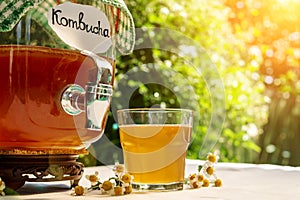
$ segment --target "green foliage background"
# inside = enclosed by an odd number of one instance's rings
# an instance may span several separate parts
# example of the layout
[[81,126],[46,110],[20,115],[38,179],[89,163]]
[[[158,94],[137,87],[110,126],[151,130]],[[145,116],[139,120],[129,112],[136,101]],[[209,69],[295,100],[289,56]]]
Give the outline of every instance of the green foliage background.
[[[154,85],[142,85],[137,79],[131,80],[126,80],[126,72],[132,69],[137,71],[144,70],[149,77],[158,76],[165,80],[176,83],[181,90],[189,94],[184,86],[188,82],[196,93],[194,100],[189,100],[189,95],[185,97],[186,101],[195,103],[190,107],[198,108],[198,123],[194,130],[194,138],[188,152],[188,158],[201,158],[209,151],[220,151],[221,161],[238,162],[267,163],[296,166],[300,164],[300,152],[298,147],[300,140],[300,112],[299,108],[300,98],[300,26],[300,1],[296,0],[215,0],[211,1],[199,0],[182,1],[174,0],[133,1],[125,0],[133,15],[137,28],[141,28],[147,41],[138,41],[137,45],[151,41],[154,46],[161,41],[167,43],[172,42],[176,44],[176,40],[170,41],[167,37],[151,40],[151,32],[147,31],[149,27],[167,28],[178,31],[190,38],[205,50],[207,57],[198,51],[189,64],[184,61],[192,55],[181,56],[167,52],[162,52],[155,49],[136,51],[130,56],[118,58],[118,67],[116,80],[125,88],[140,86],[131,99],[130,106],[150,106],[159,102],[164,102],[167,107],[175,107],[181,105],[173,94]],[[224,87],[225,98],[222,92],[215,92],[206,80],[207,76],[212,82],[216,77],[217,72],[220,76]],[[225,108],[225,121],[221,125],[212,120],[213,112],[220,113],[217,108]],[[108,124],[107,136],[118,145],[117,130],[112,130]],[[113,107],[122,108],[121,100],[124,94],[117,93],[115,97]],[[210,73],[204,70],[210,61],[217,67],[216,73]],[[220,134],[206,135],[212,125],[222,129]],[[214,97],[223,99],[218,106],[213,107],[213,101]],[[149,69],[142,64],[151,62],[156,64],[156,68]],[[217,143],[212,147],[205,145],[207,139]],[[170,68],[178,73],[172,74],[156,73],[153,72],[170,72]],[[153,96],[154,92],[159,92],[159,100]],[[178,74],[188,78],[181,79]],[[121,154],[113,158],[121,158]],[[112,119],[111,125],[115,123]]]
[[[187,107],[199,111],[196,115],[197,125],[194,129],[193,140],[188,151],[188,158],[195,159],[203,159],[208,152],[216,151],[220,153],[221,161],[242,162],[255,162],[261,150],[256,141],[262,132],[262,126],[267,123],[268,107],[264,94],[265,86],[259,73],[259,64],[261,60],[254,55],[248,55],[245,42],[238,36],[234,34],[230,22],[229,24],[230,9],[224,5],[222,1],[203,1],[195,0],[187,1],[165,0],[145,1],[139,0],[131,1],[127,0],[126,3],[133,16],[139,35],[143,35],[143,40],[137,40],[137,48],[131,55],[118,58],[116,77],[116,90],[114,94],[112,106],[113,110],[125,107],[121,104],[127,97],[126,90],[121,88],[132,89],[137,88],[130,97],[129,107],[148,107],[155,105],[170,107],[182,106],[183,101]],[[156,49],[138,49],[139,45],[143,46],[144,42],[150,42],[154,46],[159,46],[160,41],[169,44],[179,42],[172,38],[161,37],[159,35],[151,36],[152,27],[163,28],[178,31],[194,41],[198,45],[202,47],[205,52],[194,55],[191,63],[185,62],[192,55],[177,55],[173,53]],[[153,76],[167,84],[175,83],[182,93],[182,102],[178,102],[175,95],[168,89],[161,85],[149,84],[144,85],[140,77],[127,76],[128,71],[135,71],[144,72],[143,79],[149,79]],[[101,140],[93,144],[90,150],[96,154],[106,155],[106,160],[122,161],[122,155],[118,153],[112,153]],[[225,122],[216,126],[221,130],[220,134],[214,133],[207,135],[208,128],[214,125],[214,121],[211,121],[212,113],[224,108]],[[114,114],[112,111],[106,130],[106,135],[115,145],[120,147]],[[212,81],[216,78],[216,73],[220,76],[225,90],[220,92],[226,96],[219,95],[217,90],[213,95],[206,81],[206,77]],[[210,63],[216,66],[216,72],[203,72],[206,66],[209,67]],[[220,104],[216,108],[212,108],[212,98],[215,96],[220,99]],[[196,95],[191,99],[189,91],[186,87],[186,83],[191,86]],[[214,146],[204,144],[205,137],[211,142],[216,142]],[[155,97],[154,93],[159,94],[159,98]],[[155,63],[152,65],[145,65],[145,63]],[[94,162],[89,157],[88,162]]]

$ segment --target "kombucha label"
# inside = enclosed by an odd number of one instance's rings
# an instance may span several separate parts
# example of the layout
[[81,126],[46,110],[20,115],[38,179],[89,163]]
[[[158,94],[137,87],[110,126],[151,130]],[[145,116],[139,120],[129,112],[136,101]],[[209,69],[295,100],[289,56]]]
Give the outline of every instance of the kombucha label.
[[69,2],[66,2],[49,9],[48,16],[48,23],[50,26],[63,41],[70,46],[80,50],[87,50],[96,53],[105,53],[112,44],[111,40],[110,25],[109,21],[106,15],[100,10],[94,7],[87,5],[78,4]]

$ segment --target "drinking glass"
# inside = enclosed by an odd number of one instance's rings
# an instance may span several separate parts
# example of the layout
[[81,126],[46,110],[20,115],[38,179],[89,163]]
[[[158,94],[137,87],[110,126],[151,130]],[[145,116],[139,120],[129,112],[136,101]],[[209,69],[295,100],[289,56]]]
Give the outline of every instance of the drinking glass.
[[120,135],[120,139],[123,150],[124,160],[126,171],[134,177],[132,185],[134,189],[143,190],[182,190],[184,182],[185,162],[187,148],[191,140],[193,117],[193,111],[186,109],[164,108],[143,108],[139,109],[128,109],[118,110],[118,119]]

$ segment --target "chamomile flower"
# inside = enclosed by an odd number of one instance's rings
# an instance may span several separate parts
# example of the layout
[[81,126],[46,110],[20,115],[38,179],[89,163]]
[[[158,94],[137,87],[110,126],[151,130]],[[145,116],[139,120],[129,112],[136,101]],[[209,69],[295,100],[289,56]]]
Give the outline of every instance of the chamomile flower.
[[114,187],[114,195],[118,196],[123,194],[124,192],[124,188],[121,186],[118,186]]
[[210,162],[211,161],[206,161],[203,165],[199,173],[201,174],[207,179],[211,182],[213,182],[217,179],[216,172],[214,167],[214,163]]
[[130,185],[126,186],[124,188],[124,194],[128,194],[132,193],[132,186]]
[[197,181],[199,182],[203,182],[204,178],[205,177],[201,174],[198,174],[197,177]]
[[113,183],[111,181],[107,180],[103,182],[101,186],[101,187],[104,191],[108,191],[112,189],[113,187]]
[[123,182],[124,183],[129,183],[133,180],[133,176],[132,176],[129,174],[126,174],[122,175],[121,179]]
[[216,163],[218,161],[219,157],[217,154],[218,153],[209,153],[207,157],[207,159],[209,162]]
[[210,166],[206,168],[206,172],[209,176],[210,175],[214,174],[214,168],[211,166]]
[[5,188],[6,188],[4,180],[3,182],[0,176],[0,195],[5,196],[5,191],[4,193]]
[[124,172],[125,170],[124,166],[118,163],[116,163],[113,170],[117,176],[121,176]]
[[215,184],[216,187],[221,187],[222,185],[222,180],[218,178],[219,179],[216,179],[214,184]]
[[75,196],[81,196],[85,195],[88,191],[88,189],[82,186],[78,185],[74,188],[73,189],[73,190],[71,194]]
[[204,187],[209,187],[210,183],[208,179],[204,179],[202,185]]
[[99,180],[100,180],[98,176],[99,172],[96,171],[95,173],[90,175],[86,175],[86,179],[87,179],[91,182],[92,186],[94,186],[98,184],[99,184]]

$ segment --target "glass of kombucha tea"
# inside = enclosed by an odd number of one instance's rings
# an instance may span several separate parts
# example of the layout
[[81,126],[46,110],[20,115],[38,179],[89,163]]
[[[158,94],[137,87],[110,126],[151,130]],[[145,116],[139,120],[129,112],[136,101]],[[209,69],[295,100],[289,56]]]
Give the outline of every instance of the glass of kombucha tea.
[[163,108],[142,108],[140,109],[128,109],[118,110],[118,119],[121,145],[123,150],[124,162],[126,171],[134,177],[132,185],[134,189],[143,190],[161,191],[176,190],[182,190],[184,182],[185,164],[186,152],[191,139],[192,134],[193,112],[187,109]]

